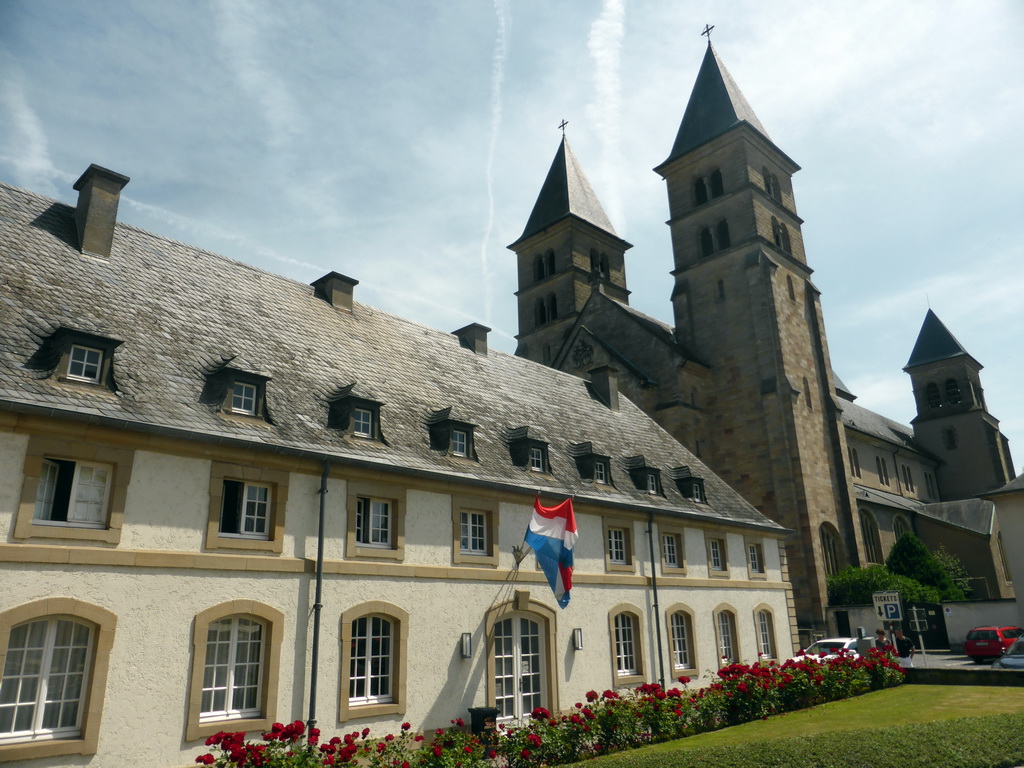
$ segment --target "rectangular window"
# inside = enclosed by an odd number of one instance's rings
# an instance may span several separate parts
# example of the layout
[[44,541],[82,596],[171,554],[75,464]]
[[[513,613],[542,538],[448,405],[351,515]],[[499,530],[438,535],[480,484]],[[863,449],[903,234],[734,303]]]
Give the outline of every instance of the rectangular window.
[[362,705],[394,702],[392,680],[393,671],[392,634],[392,623],[383,617],[373,616],[358,618],[353,622],[349,679],[349,705]]
[[651,473],[647,475],[647,492],[650,494],[658,494],[658,480],[657,475]]
[[596,483],[607,484],[608,480],[608,468],[606,462],[602,460],[596,460],[594,464],[594,480]]
[[220,531],[222,535],[261,539],[268,539],[270,527],[271,489],[268,485],[255,484],[234,480],[223,480],[222,504],[220,522]]
[[469,444],[468,435],[465,430],[453,429],[451,437],[451,451],[453,455],[463,457],[468,456],[469,450]]
[[103,354],[102,350],[78,345],[72,345],[68,362],[67,378],[79,381],[94,383],[99,383],[102,368]]
[[390,548],[392,543],[392,531],[391,506],[389,502],[365,497],[359,497],[357,503],[355,538],[357,544],[371,547]]
[[692,500],[695,502],[701,503],[705,502],[703,484],[695,482],[692,486]]
[[250,415],[256,415],[257,387],[248,383],[235,381],[232,386],[231,407],[232,412]]
[[762,545],[757,543],[750,543],[748,546],[748,562],[751,573],[764,573],[763,550]]
[[352,414],[353,434],[362,437],[373,437],[373,411],[363,408],[353,408]]
[[538,472],[542,472],[546,471],[545,452],[543,448],[536,446],[531,446],[529,452],[530,470]]
[[725,571],[725,563],[724,542],[719,539],[709,539],[709,565],[711,570],[716,571]]
[[638,675],[638,668],[635,641],[634,621],[632,615],[625,613],[620,613],[615,618],[615,637],[616,667],[618,675]]
[[627,564],[626,551],[626,534],[624,529],[618,528],[609,528],[607,532],[607,543],[608,559],[610,563],[614,564],[623,565]]
[[665,534],[662,538],[662,548],[664,565],[669,568],[675,568],[677,569],[681,567],[680,550],[680,542],[678,534]]
[[481,555],[488,554],[487,547],[486,515],[482,512],[461,511],[461,530],[460,547],[462,552],[466,554],[476,554]]
[[109,465],[58,459],[43,459],[35,500],[35,519],[54,523],[90,527],[102,527],[106,525],[108,504],[114,469]]

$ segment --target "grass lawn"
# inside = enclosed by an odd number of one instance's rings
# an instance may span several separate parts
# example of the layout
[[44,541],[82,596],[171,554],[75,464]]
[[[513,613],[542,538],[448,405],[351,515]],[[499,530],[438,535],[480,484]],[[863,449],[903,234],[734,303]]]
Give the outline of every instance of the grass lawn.
[[1019,743],[1024,726],[1024,687],[902,685],[894,688],[734,727],[588,761],[585,765],[595,768],[634,768],[706,766],[875,766],[881,764],[909,766],[1019,766],[1024,743]]

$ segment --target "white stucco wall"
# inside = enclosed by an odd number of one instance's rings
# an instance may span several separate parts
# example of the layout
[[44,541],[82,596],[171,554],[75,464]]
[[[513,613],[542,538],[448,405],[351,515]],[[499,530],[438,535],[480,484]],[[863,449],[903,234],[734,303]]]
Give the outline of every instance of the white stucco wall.
[[24,435],[0,431],[0,529],[4,534],[3,541],[13,541],[14,517],[20,500],[24,478],[23,469],[29,438]]

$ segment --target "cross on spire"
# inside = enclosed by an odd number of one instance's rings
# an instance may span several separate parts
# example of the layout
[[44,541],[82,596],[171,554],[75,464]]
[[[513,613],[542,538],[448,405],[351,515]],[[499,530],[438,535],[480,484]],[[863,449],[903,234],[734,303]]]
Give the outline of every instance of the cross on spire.
[[714,25],[707,25],[707,23],[701,35],[702,36],[707,36],[710,45],[711,39],[711,31],[715,28]]
[[564,137],[565,133],[565,128],[568,123],[569,122],[564,119],[563,118],[561,122],[557,128],[561,129],[563,137]]

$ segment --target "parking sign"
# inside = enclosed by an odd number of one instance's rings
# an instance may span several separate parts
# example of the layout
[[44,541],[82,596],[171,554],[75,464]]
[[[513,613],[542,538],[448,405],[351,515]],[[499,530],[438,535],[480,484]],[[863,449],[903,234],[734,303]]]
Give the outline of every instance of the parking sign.
[[903,616],[900,595],[898,591],[873,592],[873,601],[877,618],[882,621],[899,622],[903,620]]

